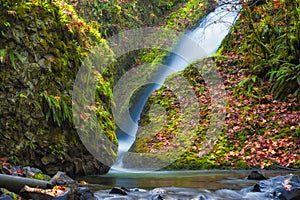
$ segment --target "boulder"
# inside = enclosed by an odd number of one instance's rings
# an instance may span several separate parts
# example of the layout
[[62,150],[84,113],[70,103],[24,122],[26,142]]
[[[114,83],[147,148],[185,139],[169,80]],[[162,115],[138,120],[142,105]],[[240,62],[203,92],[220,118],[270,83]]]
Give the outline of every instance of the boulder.
[[300,199],[300,179],[298,176],[292,175],[288,175],[286,176],[279,176],[266,180],[259,181],[258,183],[254,185],[252,191],[263,193],[271,198],[283,200],[293,200]]
[[123,187],[116,187],[112,188],[112,189],[109,193],[109,194],[113,194],[126,195],[128,194],[129,190]]
[[88,187],[79,187],[77,188],[75,193],[76,197],[75,199],[82,200],[91,200],[95,199],[93,195]]
[[250,180],[266,180],[267,179],[261,172],[257,171],[251,171],[251,172],[248,176],[247,178]]

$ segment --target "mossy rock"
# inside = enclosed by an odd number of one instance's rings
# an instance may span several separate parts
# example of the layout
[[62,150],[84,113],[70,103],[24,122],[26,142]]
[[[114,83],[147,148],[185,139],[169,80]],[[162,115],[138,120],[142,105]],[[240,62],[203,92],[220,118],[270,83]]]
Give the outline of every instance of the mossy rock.
[[[80,140],[73,123],[71,93],[75,78],[82,62],[95,45],[99,45],[100,49],[112,58],[111,51],[95,26],[86,22],[78,17],[73,7],[62,1],[51,0],[43,1],[21,1],[17,0],[9,1],[0,0],[0,6],[2,11],[0,15],[1,22],[0,49],[1,54],[0,71],[0,78],[3,83],[0,89],[1,124],[0,133],[1,139],[0,143],[1,151],[1,156],[9,156],[11,161],[18,164],[35,166],[52,175],[58,170],[66,172],[70,175],[91,174],[102,174],[107,172],[109,168],[91,156]],[[103,126],[107,126],[107,135],[116,148],[106,150],[116,155],[117,147],[114,123],[107,119],[112,118],[112,113],[104,106],[104,109],[108,110],[106,118],[101,122]],[[103,94],[101,98],[96,98],[100,109],[105,105],[109,105],[110,94]],[[81,170],[76,170],[75,159],[80,159],[83,166],[86,166]]]

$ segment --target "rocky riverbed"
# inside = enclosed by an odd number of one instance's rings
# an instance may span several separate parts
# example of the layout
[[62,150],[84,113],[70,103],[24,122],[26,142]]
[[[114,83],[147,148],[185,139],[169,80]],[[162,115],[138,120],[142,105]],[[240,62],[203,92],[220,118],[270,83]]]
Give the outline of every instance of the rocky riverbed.
[[[139,188],[132,188],[130,189],[122,187],[114,187],[113,189],[101,190],[94,194],[96,199],[107,200],[113,200],[117,199],[128,200],[167,200],[215,200],[235,200],[239,199],[250,200],[254,199],[257,200],[293,200],[300,199],[300,180],[299,176],[293,175],[278,176],[270,178],[269,179],[262,174],[256,171],[250,173],[248,177],[241,181],[245,182],[251,180],[253,181],[251,186],[236,190],[226,189],[211,190],[202,188],[193,188],[171,187],[161,187],[148,190]],[[228,189],[232,186],[228,185]]]
[[36,200],[68,200],[94,199],[93,195],[90,191],[88,187],[86,187],[84,183],[80,183],[74,180],[67,175],[63,172],[58,171],[52,178],[44,173],[39,169],[34,167],[26,166],[27,167],[19,166],[15,166],[10,163],[5,159],[0,159],[0,200],[25,200],[29,199]]
[[[195,187],[177,187],[177,185],[170,187],[161,187],[158,180],[154,176],[149,178],[148,187],[143,188],[144,184],[139,187],[130,187],[124,183],[124,187],[110,187],[110,185],[120,185],[121,182],[103,186],[106,188],[98,189],[104,185],[98,184],[88,183],[84,181],[76,181],[69,177],[64,172],[59,172],[55,175],[52,178],[42,173],[39,169],[31,167],[20,167],[22,166],[8,168],[7,165],[2,165],[0,177],[0,200],[30,199],[37,200],[86,200],[147,200],[224,200],[235,200],[239,199],[250,200],[254,199],[259,200],[295,200],[300,199],[300,176],[286,173],[279,175],[273,176],[269,178],[259,171],[250,171],[247,176],[243,178],[231,179],[222,178],[222,187],[218,187],[214,188],[209,185],[202,187],[197,186]],[[150,187],[150,182],[157,183],[155,188]],[[218,177],[218,172],[202,172],[209,173]],[[181,177],[180,181],[184,182],[188,177]],[[206,176],[212,182],[217,180]],[[105,179],[105,177],[97,177],[100,179]],[[232,176],[228,171],[227,176]],[[197,178],[203,180],[203,177]],[[171,171],[169,174],[175,173]],[[160,176],[164,176],[162,173]]]

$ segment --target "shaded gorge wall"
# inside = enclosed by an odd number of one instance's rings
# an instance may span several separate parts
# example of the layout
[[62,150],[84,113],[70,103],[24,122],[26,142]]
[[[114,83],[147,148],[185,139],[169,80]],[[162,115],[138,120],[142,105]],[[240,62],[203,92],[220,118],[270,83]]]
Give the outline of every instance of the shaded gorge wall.
[[[74,80],[81,63],[95,44],[100,46],[102,51],[107,55],[111,54],[105,40],[101,38],[97,28],[78,17],[72,6],[59,1],[1,1],[1,7],[3,11],[0,15],[1,22],[0,49],[1,62],[0,75],[1,84],[0,89],[0,105],[1,109],[0,116],[0,157],[9,157],[10,161],[16,164],[37,166],[50,175],[59,170],[64,171],[71,175],[106,173],[109,168],[93,158],[80,141],[72,121],[72,108],[71,93]],[[96,100],[99,102],[96,112],[108,112],[107,116],[100,121],[94,122],[107,127],[107,134],[111,141],[116,145],[115,129],[109,109],[101,104],[109,101],[109,95],[103,92],[106,85],[99,83]],[[116,148],[109,151],[116,151]]]

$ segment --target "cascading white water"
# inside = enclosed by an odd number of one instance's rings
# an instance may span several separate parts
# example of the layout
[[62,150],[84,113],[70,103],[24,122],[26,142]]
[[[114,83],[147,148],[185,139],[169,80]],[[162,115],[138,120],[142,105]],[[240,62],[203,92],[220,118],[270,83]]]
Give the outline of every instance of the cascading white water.
[[[137,125],[139,117],[148,98],[152,92],[160,87],[168,75],[182,70],[195,60],[183,58],[180,55],[188,53],[187,58],[194,58],[197,54],[197,52],[193,52],[189,44],[188,40],[192,40],[202,47],[208,55],[214,54],[218,49],[222,41],[229,32],[232,25],[236,20],[241,7],[238,1],[233,1],[222,2],[215,10],[199,21],[198,26],[192,30],[188,31],[182,39],[177,43],[172,52],[173,53],[164,64],[168,66],[167,70],[164,69],[156,79],[156,85],[152,85],[146,88],[140,96],[138,101],[131,109],[132,119]],[[119,129],[117,132],[119,143],[118,157],[116,163],[111,168],[110,172],[119,171],[132,171],[123,167],[123,159],[124,155],[135,141],[135,136],[138,126],[134,126],[125,132]]]

